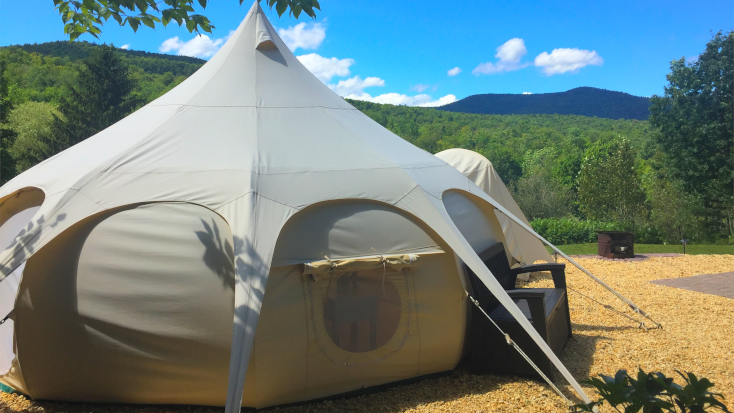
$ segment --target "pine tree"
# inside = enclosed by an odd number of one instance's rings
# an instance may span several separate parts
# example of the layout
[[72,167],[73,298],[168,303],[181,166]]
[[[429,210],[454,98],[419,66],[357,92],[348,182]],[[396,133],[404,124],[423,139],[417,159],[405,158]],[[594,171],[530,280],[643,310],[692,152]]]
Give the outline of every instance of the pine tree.
[[76,85],[70,88],[70,97],[62,99],[59,110],[63,116],[54,118],[53,136],[52,141],[46,143],[53,153],[57,153],[94,135],[120,120],[133,111],[140,102],[131,94],[135,85],[129,74],[127,67],[118,55],[114,47],[105,45],[96,48],[86,60],[78,76]]

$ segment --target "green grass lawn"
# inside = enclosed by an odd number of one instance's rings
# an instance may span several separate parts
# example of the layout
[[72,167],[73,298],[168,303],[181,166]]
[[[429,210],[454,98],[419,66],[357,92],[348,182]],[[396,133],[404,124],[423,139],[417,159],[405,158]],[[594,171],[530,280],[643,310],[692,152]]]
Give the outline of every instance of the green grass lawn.
[[[734,245],[701,244],[691,245],[686,245],[686,254],[696,255],[699,254],[734,254]],[[634,250],[636,254],[655,253],[683,253],[683,245],[677,245],[640,244],[634,244]],[[558,245],[556,246],[567,255],[597,255],[597,243],[589,243],[587,244],[580,244]],[[546,247],[551,253],[553,252],[550,248]]]

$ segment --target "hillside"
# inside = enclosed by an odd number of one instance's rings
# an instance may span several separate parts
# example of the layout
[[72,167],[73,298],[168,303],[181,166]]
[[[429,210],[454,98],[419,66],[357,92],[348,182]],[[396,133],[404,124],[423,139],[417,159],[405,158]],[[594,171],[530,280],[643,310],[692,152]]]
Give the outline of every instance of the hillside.
[[620,119],[616,120],[573,115],[484,115],[449,112],[436,109],[378,104],[369,102],[348,100],[356,108],[397,135],[417,146],[432,153],[455,147],[477,151],[491,160],[501,177],[507,182],[518,179],[522,174],[522,164],[529,153],[545,149],[552,148],[565,169],[559,172],[569,184],[575,180],[579,170],[583,153],[593,142],[608,141],[619,136],[626,136],[635,147],[642,148],[648,146],[655,131],[647,121]]
[[629,119],[646,120],[649,114],[648,109],[650,102],[649,98],[635,96],[625,93],[589,87],[580,87],[564,92],[540,94],[482,94],[470,96],[439,108],[446,111],[480,114],[496,114],[501,115],[524,114],[548,114],[575,115],[614,119]]
[[[6,80],[9,86],[11,99],[16,105],[29,101],[59,103],[61,96],[67,95],[69,85],[74,83],[83,59],[89,56],[92,50],[100,46],[87,42],[78,42],[58,41],[38,44],[14,45],[0,48],[0,59],[6,66]],[[148,102],[160,96],[180,83],[202,66],[206,61],[195,58],[129,50],[117,49],[124,62],[130,66],[130,74],[136,85],[133,94],[143,102]]]
[[[149,73],[163,74],[170,71],[174,76],[190,76],[207,61],[192,57],[153,53],[142,51],[118,49],[121,54],[129,64],[140,68]],[[84,41],[56,41],[37,44],[31,44],[8,46],[1,49],[18,49],[27,52],[52,57],[67,58],[72,62],[76,62],[89,56],[91,50],[98,45]]]
[[[458,113],[437,109],[376,104],[362,101],[349,101],[358,109],[399,136],[417,146],[432,153],[454,147],[476,150],[495,162],[496,167],[508,182],[518,179],[522,174],[522,165],[528,153],[551,147],[556,148],[559,159],[566,159],[566,169],[562,173],[570,183],[578,172],[582,152],[593,142],[625,136],[637,147],[645,147],[653,132],[647,121],[604,118],[572,115],[490,115]],[[68,96],[68,86],[74,83],[83,60],[96,45],[82,42],[55,42],[35,45],[0,47],[0,58],[6,65],[6,78],[14,106],[18,107],[26,102],[47,102],[53,105],[60,105],[62,96]],[[130,66],[130,74],[136,84],[133,94],[143,102],[147,103],[170,90],[199,68],[204,61],[186,57],[122,50],[118,50]]]

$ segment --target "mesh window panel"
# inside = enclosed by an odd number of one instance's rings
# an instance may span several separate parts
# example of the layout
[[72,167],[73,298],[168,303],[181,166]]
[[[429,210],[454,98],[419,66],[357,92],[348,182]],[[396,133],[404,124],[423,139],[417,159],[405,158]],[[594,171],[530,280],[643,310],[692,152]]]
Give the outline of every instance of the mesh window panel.
[[381,269],[371,271],[349,272],[340,275],[331,281],[324,305],[324,323],[330,338],[339,348],[352,353],[358,353],[371,351],[383,346],[391,339],[396,332],[401,318],[401,304],[398,291],[394,284],[384,275]]

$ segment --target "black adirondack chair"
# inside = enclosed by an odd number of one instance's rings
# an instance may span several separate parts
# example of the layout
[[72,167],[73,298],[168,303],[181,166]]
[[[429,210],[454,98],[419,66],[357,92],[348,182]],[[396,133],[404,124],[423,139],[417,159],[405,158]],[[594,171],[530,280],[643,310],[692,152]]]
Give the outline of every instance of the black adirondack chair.
[[[510,267],[503,245],[500,241],[478,255],[540,335],[557,355],[561,352],[567,340],[572,335],[565,276],[565,264],[552,263],[531,265],[515,268]],[[483,314],[476,307],[472,305],[471,340],[471,351],[470,360],[472,374],[505,373],[535,377],[540,377],[527,361],[522,358]],[[528,334],[471,270],[465,266],[470,282],[473,296],[485,311],[519,346],[548,377],[552,377],[552,363]],[[538,271],[550,271],[556,288],[515,288],[516,279],[519,274]]]

